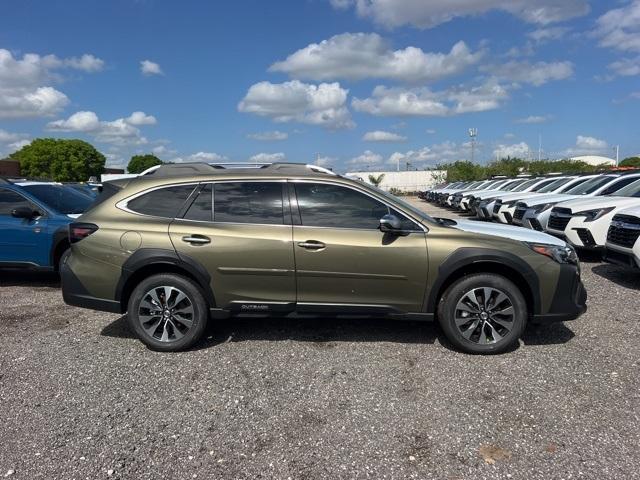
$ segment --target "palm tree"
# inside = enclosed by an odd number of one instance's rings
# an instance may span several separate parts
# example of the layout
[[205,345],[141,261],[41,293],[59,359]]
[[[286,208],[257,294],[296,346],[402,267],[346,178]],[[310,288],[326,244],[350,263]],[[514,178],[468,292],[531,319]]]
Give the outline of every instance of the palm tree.
[[373,186],[379,187],[383,180],[385,176],[385,174],[383,173],[376,176],[372,174],[371,173],[368,177],[369,181]]

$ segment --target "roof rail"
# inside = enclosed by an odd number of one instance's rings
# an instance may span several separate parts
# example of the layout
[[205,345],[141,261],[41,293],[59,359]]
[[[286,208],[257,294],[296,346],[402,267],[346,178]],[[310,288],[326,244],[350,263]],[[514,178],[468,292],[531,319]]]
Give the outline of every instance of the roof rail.
[[222,169],[251,169],[272,170],[276,171],[287,170],[293,173],[308,173],[310,169],[313,172],[331,175],[337,175],[336,173],[326,168],[310,164],[282,162],[268,163],[215,163],[192,162],[188,163],[174,163],[158,165],[150,168],[141,173],[140,176],[168,177],[177,175],[212,174]]

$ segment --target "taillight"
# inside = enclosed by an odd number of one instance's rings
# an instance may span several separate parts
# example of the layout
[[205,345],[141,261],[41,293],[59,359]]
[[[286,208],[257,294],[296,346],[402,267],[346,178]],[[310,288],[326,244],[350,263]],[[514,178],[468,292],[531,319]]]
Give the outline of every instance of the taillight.
[[69,223],[69,241],[71,244],[76,243],[85,238],[89,236],[98,230],[98,226],[94,224],[88,223]]

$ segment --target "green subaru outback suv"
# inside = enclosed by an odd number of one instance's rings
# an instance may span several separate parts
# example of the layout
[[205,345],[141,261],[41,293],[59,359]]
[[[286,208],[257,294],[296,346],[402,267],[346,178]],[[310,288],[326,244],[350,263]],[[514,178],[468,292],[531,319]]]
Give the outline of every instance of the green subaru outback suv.
[[227,168],[205,164],[179,164],[163,166],[144,176],[107,183],[93,207],[69,227],[71,247],[62,264],[63,297],[68,304],[98,310],[127,314],[130,326],[144,343],[156,350],[173,351],[189,348],[203,335],[208,320],[238,315],[339,314],[380,315],[398,319],[437,320],[451,343],[470,353],[498,353],[518,342],[527,322],[554,322],[574,319],[585,310],[586,297],[575,252],[560,239],[532,230],[479,222],[433,218],[398,198],[361,182],[312,166],[282,163],[253,168]]

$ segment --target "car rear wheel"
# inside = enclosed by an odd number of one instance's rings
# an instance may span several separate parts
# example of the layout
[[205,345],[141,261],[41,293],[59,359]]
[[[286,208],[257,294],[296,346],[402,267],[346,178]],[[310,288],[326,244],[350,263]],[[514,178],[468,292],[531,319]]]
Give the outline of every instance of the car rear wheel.
[[481,354],[501,353],[517,344],[525,328],[528,314],[525,299],[517,286],[503,276],[492,274],[477,274],[464,277],[451,285],[440,300],[438,311],[439,322],[448,340],[458,348],[468,353]]
[[178,275],[170,274],[162,274],[152,276],[142,281],[135,289],[131,296],[128,306],[128,320],[131,327],[136,333],[139,339],[152,349],[162,351],[177,351],[187,349],[198,341],[202,337],[208,318],[208,310],[206,302],[197,285],[189,279]]

